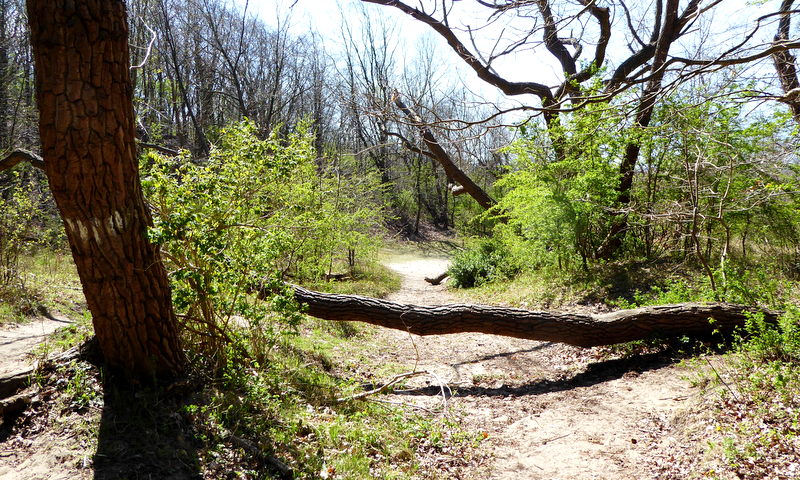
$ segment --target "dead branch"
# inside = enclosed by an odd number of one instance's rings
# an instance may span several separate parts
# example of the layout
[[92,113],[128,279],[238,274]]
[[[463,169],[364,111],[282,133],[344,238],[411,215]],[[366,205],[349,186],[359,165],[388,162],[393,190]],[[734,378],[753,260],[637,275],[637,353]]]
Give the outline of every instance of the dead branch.
[[21,149],[18,149],[11,152],[0,161],[0,172],[14,167],[21,162],[27,162],[39,169],[44,169],[44,160],[38,155],[29,151]]

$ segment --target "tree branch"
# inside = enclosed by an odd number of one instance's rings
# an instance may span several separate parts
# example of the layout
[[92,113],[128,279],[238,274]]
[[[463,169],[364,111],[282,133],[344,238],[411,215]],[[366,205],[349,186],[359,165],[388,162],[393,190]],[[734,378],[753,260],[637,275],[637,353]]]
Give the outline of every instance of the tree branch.
[[41,156],[26,150],[18,149],[11,152],[0,161],[0,172],[14,167],[21,162],[27,162],[39,169],[44,170],[45,166],[44,161]]
[[[471,196],[484,208],[488,210],[496,205],[496,201],[492,198],[454,163],[449,154],[445,151],[437,140],[428,126],[424,123],[419,115],[404,103],[396,91],[393,99],[396,106],[410,119],[414,126],[418,128],[421,136],[425,145],[431,154],[441,166],[449,179],[463,186],[467,193]],[[425,152],[418,152],[426,154]]]
[[546,85],[535,82],[511,82],[501,77],[495,73],[475,56],[456,36],[448,26],[424,12],[397,0],[361,0],[362,2],[375,4],[397,8],[397,9],[432,28],[435,32],[445,39],[454,52],[477,74],[479,78],[503,91],[507,95],[514,95],[533,94],[539,96],[542,100],[543,105],[547,106],[553,102],[553,94]]

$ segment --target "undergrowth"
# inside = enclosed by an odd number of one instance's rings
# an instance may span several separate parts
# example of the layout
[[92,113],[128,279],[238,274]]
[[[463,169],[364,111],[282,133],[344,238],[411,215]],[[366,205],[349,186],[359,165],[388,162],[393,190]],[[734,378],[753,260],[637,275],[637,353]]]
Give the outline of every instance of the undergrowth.
[[[276,470],[274,462],[260,463],[250,454],[251,462],[241,462],[241,449],[242,441],[283,462],[294,472],[294,478],[417,478],[425,476],[417,463],[418,453],[426,448],[440,453],[446,449],[471,447],[474,440],[462,435],[457,424],[444,417],[430,417],[371,401],[337,401],[359,390],[359,385],[336,371],[325,350],[346,341],[345,336],[316,329],[313,338],[286,338],[273,351],[268,362],[261,365],[229,355],[230,362],[219,379],[211,383],[184,411],[191,417],[203,446],[200,457],[207,477],[217,478],[235,464],[246,478],[257,478],[266,469]],[[310,342],[326,347],[315,349]]]
[[[97,474],[124,471],[159,476],[177,466],[206,478],[280,478],[282,469],[291,470],[292,478],[390,479],[435,478],[438,473],[419,460],[424,456],[453,455],[466,462],[481,438],[463,431],[450,412],[435,414],[383,403],[380,396],[354,400],[343,400],[364,388],[356,378],[382,379],[398,373],[404,367],[387,362],[370,365],[370,358],[358,354],[370,340],[369,327],[304,318],[292,328],[265,335],[265,318],[251,322],[242,318],[228,330],[231,343],[224,344],[223,366],[201,360],[206,344],[195,342],[197,333],[186,335],[190,356],[196,359],[189,375],[191,386],[169,394],[172,387],[159,391],[143,387],[125,394],[112,384],[104,385],[101,372],[84,361],[73,361],[49,373],[43,372],[38,381],[43,398],[16,427],[41,431],[45,428],[75,437],[85,448],[96,449],[87,465]],[[397,275],[381,267],[362,271],[354,280],[317,285],[321,288],[373,296],[394,289],[400,284]],[[42,359],[87,341],[91,334],[91,317],[85,310],[76,322],[53,335],[35,354]],[[36,270],[46,295],[55,294],[55,285],[74,285],[74,272],[63,268],[58,257],[24,257],[23,263]],[[140,448],[147,453],[137,462],[113,463]],[[135,437],[126,433],[133,429],[141,433]]]
[[800,402],[800,309],[789,305],[777,324],[766,323],[761,315],[753,315],[742,332],[731,353],[724,358],[726,367],[722,375],[717,372],[714,381],[718,395],[714,400],[715,414],[713,424],[718,438],[708,444],[711,454],[721,455],[724,461],[722,469],[706,472],[709,478],[728,478],[729,473],[744,479],[787,479],[800,477]]

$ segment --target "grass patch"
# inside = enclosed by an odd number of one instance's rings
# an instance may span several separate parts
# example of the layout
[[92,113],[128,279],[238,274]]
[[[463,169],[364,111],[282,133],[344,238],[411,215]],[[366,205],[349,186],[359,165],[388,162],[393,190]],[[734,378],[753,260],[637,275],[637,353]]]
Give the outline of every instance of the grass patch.
[[[418,460],[419,452],[442,454],[454,448],[466,451],[474,447],[475,439],[461,430],[457,423],[442,417],[430,417],[370,400],[337,401],[361,390],[361,385],[352,379],[354,373],[372,359],[350,355],[369,342],[368,332],[359,331],[343,333],[314,320],[301,326],[299,335],[285,335],[271,353],[269,360],[260,365],[229,353],[229,363],[218,379],[212,380],[183,411],[191,417],[203,446],[199,456],[205,475],[215,478],[235,466],[246,477],[263,475],[269,464],[241,462],[248,452],[241,450],[242,440],[286,464],[294,473],[294,478],[334,478],[353,479],[370,478],[409,479],[429,476],[432,472],[423,472]],[[381,374],[401,366],[380,365],[374,373]],[[335,357],[353,360],[341,365]]]
[[71,255],[67,253],[43,249],[39,249],[35,253],[19,257],[19,273],[15,282],[0,286],[0,323],[20,323],[31,317],[42,314],[44,310],[51,313],[60,312],[69,316],[81,315],[86,308],[83,293]]
[[355,273],[352,277],[348,277],[346,281],[330,280],[321,280],[313,282],[304,282],[305,287],[327,293],[348,294],[354,294],[377,298],[382,298],[392,292],[396,291],[400,288],[401,280],[398,274],[385,266],[378,264],[373,264]]
[[595,282],[587,281],[577,281],[571,278],[566,274],[556,270],[551,271],[542,269],[534,272],[524,272],[511,279],[505,281],[487,283],[475,288],[465,289],[452,289],[451,293],[466,301],[490,304],[502,304],[520,306],[524,308],[556,308],[581,302],[585,299],[591,297],[597,286]]

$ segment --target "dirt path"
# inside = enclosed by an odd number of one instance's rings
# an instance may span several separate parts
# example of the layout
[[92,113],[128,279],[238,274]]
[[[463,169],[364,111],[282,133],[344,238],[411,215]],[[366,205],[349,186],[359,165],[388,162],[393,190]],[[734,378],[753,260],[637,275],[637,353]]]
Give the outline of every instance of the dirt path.
[[0,327],[0,377],[19,370],[29,367],[31,362],[30,353],[52,333],[58,329],[69,325],[73,322],[65,318],[51,317],[52,318],[42,317],[20,325],[6,326]]
[[[484,465],[459,472],[459,477],[502,479],[627,479],[668,478],[670,452],[678,448],[674,426],[695,400],[697,391],[681,378],[688,372],[662,356],[647,356],[624,360],[601,361],[599,350],[588,350],[556,344],[477,334],[419,337],[392,330],[381,330],[387,343],[395,347],[389,356],[393,360],[433,372],[456,393],[449,401],[451,411],[460,412],[469,429],[485,432],[488,436],[482,447],[489,455]],[[425,304],[454,303],[444,286],[430,286],[422,279],[443,272],[448,262],[445,258],[404,256],[390,259],[386,265],[403,275],[402,289],[388,298],[393,301]],[[423,406],[441,403],[436,376],[425,376],[409,381],[409,387],[396,395],[402,401]]]

